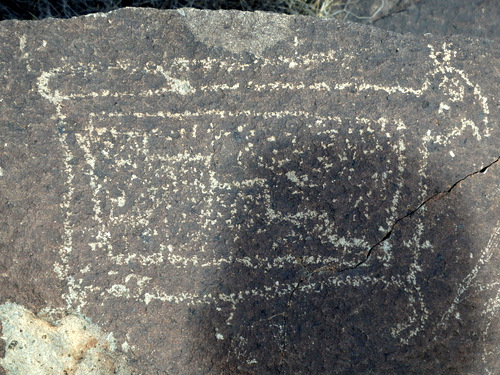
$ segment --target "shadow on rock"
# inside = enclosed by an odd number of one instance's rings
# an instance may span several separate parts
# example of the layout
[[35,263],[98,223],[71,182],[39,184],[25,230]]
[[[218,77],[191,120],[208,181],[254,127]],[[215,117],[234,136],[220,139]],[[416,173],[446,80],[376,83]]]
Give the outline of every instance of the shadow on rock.
[[466,214],[467,207],[458,187],[450,192],[440,194],[435,190],[446,181],[430,181],[418,173],[423,162],[416,160],[410,144],[401,133],[396,139],[367,132],[365,126],[347,121],[330,133],[300,126],[300,117],[279,124],[251,121],[246,134],[233,133],[232,138],[244,138],[255,147],[245,158],[239,159],[230,141],[219,144],[218,180],[221,218],[227,225],[220,228],[217,252],[225,255],[214,277],[218,281],[204,291],[214,299],[200,308],[191,320],[192,350],[204,373],[306,374],[397,373],[462,373],[471,367],[482,350],[479,338],[478,314],[473,303],[456,303],[464,282],[474,269],[480,248],[469,239],[474,224]]

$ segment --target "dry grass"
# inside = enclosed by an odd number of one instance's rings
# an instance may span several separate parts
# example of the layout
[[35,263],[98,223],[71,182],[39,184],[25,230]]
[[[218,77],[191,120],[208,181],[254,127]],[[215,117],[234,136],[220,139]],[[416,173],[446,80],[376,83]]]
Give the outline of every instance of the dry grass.
[[249,11],[259,10],[280,13],[306,15],[324,18],[340,18],[344,19],[351,17],[362,19],[368,19],[375,16],[385,4],[385,0],[371,0],[380,3],[378,10],[372,15],[368,17],[362,17],[352,12],[353,8],[359,0],[216,0],[212,1],[206,0],[19,0],[10,5],[0,4],[0,19],[41,19],[50,17],[61,18],[66,18],[98,12],[106,12],[127,6],[142,7],[150,7],[160,9],[174,9],[186,7],[191,7],[201,9],[235,9]]

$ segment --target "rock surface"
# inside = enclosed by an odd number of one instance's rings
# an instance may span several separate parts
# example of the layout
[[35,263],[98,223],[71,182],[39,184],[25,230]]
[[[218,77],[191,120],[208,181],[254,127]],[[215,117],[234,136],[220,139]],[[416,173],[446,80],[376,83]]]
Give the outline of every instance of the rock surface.
[[88,319],[70,313],[54,324],[49,323],[43,312],[38,318],[19,305],[7,302],[0,306],[0,318],[3,336],[8,338],[7,355],[3,356],[2,363],[4,369],[10,374],[63,374],[86,375],[127,375],[131,373],[126,363],[129,359],[124,355],[116,355],[114,346],[116,345],[111,334],[106,335]]
[[[499,147],[500,45],[488,40],[400,35],[365,26],[309,18],[258,13],[124,9],[105,15],[35,22],[1,22],[0,91],[0,304],[18,304],[57,323],[67,315],[84,316],[116,339],[118,355],[127,355],[130,371],[139,374],[196,374],[499,373],[500,179]],[[3,333],[2,366],[12,359],[12,336]]]

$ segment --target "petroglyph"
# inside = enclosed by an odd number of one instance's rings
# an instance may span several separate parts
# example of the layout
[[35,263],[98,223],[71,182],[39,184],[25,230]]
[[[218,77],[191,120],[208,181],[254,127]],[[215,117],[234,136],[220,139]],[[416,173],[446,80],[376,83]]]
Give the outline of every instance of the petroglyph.
[[[360,374],[371,366],[364,358],[389,366],[380,370],[392,374],[391,353],[397,353],[397,361],[415,360],[407,354],[430,343],[446,363],[445,354],[456,349],[438,349],[446,331],[445,345],[460,345],[446,335],[477,317],[466,308],[471,296],[480,294],[486,304],[474,306],[486,332],[497,330],[498,282],[492,281],[487,265],[498,252],[499,225],[492,206],[496,192],[475,191],[472,180],[494,185],[498,167],[492,144],[498,135],[497,114],[493,92],[464,60],[469,52],[465,44],[426,37],[423,42],[387,34],[369,38],[356,28],[351,44],[332,33],[304,39],[286,33],[290,19],[265,29],[277,35],[266,43],[236,44],[238,34],[205,36],[200,28],[193,36],[182,27],[195,11],[169,12],[160,27],[140,21],[130,27],[141,36],[129,42],[140,52],[108,45],[98,36],[85,43],[74,37],[65,48],[69,56],[39,65],[35,54],[53,51],[54,37],[34,49],[31,35],[17,38],[24,69],[31,73],[30,96],[41,109],[43,140],[33,139],[30,147],[53,156],[44,188],[36,197],[51,197],[53,242],[44,246],[50,270],[36,271],[58,284],[56,306],[89,316],[117,336],[118,345],[151,373],[288,373],[324,373],[325,368],[341,373],[355,362]],[[97,34],[117,25],[115,16],[80,19],[78,23],[98,23]],[[185,39],[172,43],[160,33],[167,32],[180,26]],[[476,220],[490,220],[494,228],[484,225],[470,238]],[[1,181],[11,178],[13,171],[3,163],[0,170]],[[480,349],[483,365],[498,353]],[[440,373],[438,367],[422,364],[422,373]],[[332,22],[310,26],[319,29],[337,30]],[[36,245],[12,242],[19,250]],[[219,30],[225,23],[219,22],[207,29]]]
[[[74,66],[57,68],[40,76],[38,86],[40,94],[55,105],[60,126],[59,137],[66,161],[67,191],[61,204],[65,219],[65,245],[60,251],[61,260],[54,269],[69,288],[65,296],[68,305],[81,309],[87,302],[89,293],[100,295],[103,301],[110,295],[126,299],[136,299],[148,304],[154,300],[191,305],[230,302],[234,307],[253,297],[268,299],[289,295],[298,282],[281,282],[272,278],[263,287],[213,295],[190,290],[171,293],[171,282],[150,287],[152,278],[131,273],[118,283],[104,289],[84,280],[89,264],[76,264],[70,259],[74,253],[73,210],[75,178],[87,180],[93,204],[93,215],[86,234],[91,251],[106,257],[117,267],[126,267],[132,260],[142,267],[188,269],[192,272],[234,263],[263,272],[297,266],[338,270],[355,265],[374,244],[358,233],[343,234],[337,230],[331,212],[298,209],[288,212],[273,208],[273,180],[265,178],[250,179],[245,176],[220,176],[211,168],[216,156],[205,149],[185,151],[179,154],[169,154],[168,143],[183,137],[211,137],[205,148],[210,149],[238,137],[244,144],[234,156],[235,163],[241,165],[243,160],[259,158],[259,167],[290,180],[291,195],[318,191],[325,186],[325,181],[293,170],[283,172],[292,160],[282,157],[272,144],[274,136],[267,137],[272,157],[265,162],[251,150],[254,144],[266,142],[261,130],[258,135],[253,124],[254,120],[271,121],[281,119],[301,123],[312,136],[326,135],[319,145],[327,154],[339,141],[339,130],[346,118],[339,116],[322,116],[312,112],[288,110],[263,111],[245,108],[245,93],[249,90],[268,94],[279,91],[341,92],[350,90],[372,94],[401,94],[424,98],[431,85],[438,85],[448,102],[439,104],[439,113],[449,113],[452,102],[472,100],[485,115],[480,124],[458,113],[459,124],[443,133],[424,132],[420,147],[423,157],[420,172],[424,178],[428,144],[435,143],[446,145],[469,129],[478,141],[490,135],[488,100],[482,95],[481,88],[470,81],[466,73],[453,67],[453,46],[446,43],[440,46],[429,45],[430,70],[417,87],[409,87],[357,80],[320,82],[239,82],[237,73],[286,66],[290,69],[305,71],[330,63],[340,63],[336,52],[332,51],[293,58],[285,56],[257,59],[247,65],[235,60],[194,59],[174,58],[167,68],[149,63],[142,67],[132,67],[125,61],[112,66]],[[345,167],[356,153],[372,154],[381,149],[392,149],[394,161],[387,169],[374,171],[372,183],[391,196],[392,204],[379,228],[382,237],[397,220],[407,161],[404,151],[407,126],[399,117],[372,119],[356,115],[355,120],[364,126],[360,129],[349,128],[347,133],[367,134],[365,143],[374,132],[387,132],[386,137],[367,147],[349,144],[349,138],[343,139],[346,154],[318,157],[316,170],[323,175],[341,163],[343,179],[349,181],[354,170]],[[327,282],[332,286],[346,283],[355,286],[367,283],[397,284],[405,292],[414,312],[392,331],[405,344],[426,327],[427,311],[423,297],[415,283],[419,273],[419,255],[421,250],[433,246],[422,238],[422,223],[415,222],[415,237],[404,244],[414,257],[408,273],[391,280],[366,276],[338,277],[334,272]],[[244,224],[234,222],[236,217],[261,217],[266,222],[289,226],[291,239],[279,238],[262,254],[239,256],[229,254],[225,257],[204,251],[204,245],[209,239],[207,234],[225,228],[232,233],[244,230]],[[196,111],[171,112],[166,110],[139,111],[149,98],[167,94],[184,96],[216,91],[231,92],[242,96],[242,107],[234,110],[212,108]],[[68,103],[85,100],[99,101],[109,99],[118,100],[132,97],[134,102],[120,111],[104,110],[86,113],[87,124],[75,130],[67,119],[65,107]],[[301,233],[306,228],[312,228],[306,233],[320,243],[335,248],[335,256],[304,254],[272,256],[276,249],[295,241],[306,241]],[[122,246],[115,245],[118,238],[127,234],[114,232],[114,228],[125,223],[129,231],[138,231],[148,254],[127,252],[127,239]],[[184,74],[200,67],[208,75],[212,69],[224,69],[233,74],[225,81],[202,86]],[[151,80],[150,91],[113,90],[114,77],[123,77],[126,82],[140,72],[143,80]],[[354,207],[369,221],[373,190],[360,189],[351,196]],[[175,213],[180,216],[176,231],[170,229],[169,222],[150,224],[151,219],[158,211]],[[136,118],[137,128],[109,126],[108,119],[115,117]],[[291,154],[303,155],[308,151],[295,134],[285,132],[291,143]],[[197,209],[189,211],[174,195],[182,191],[183,195],[192,196]],[[385,268],[394,261],[391,240],[383,242]],[[72,77],[83,75],[90,81],[99,83],[72,89]],[[296,293],[308,293],[321,291],[314,282],[298,286]],[[233,131],[224,131],[218,124],[237,119],[239,126]],[[170,126],[160,126],[161,122],[145,131],[146,119],[168,121]],[[387,178],[397,182],[397,188],[390,193],[382,186]],[[78,156],[86,160],[84,165],[72,166],[70,161]],[[240,209],[249,205],[262,208],[259,214]],[[187,240],[174,246],[170,243],[175,236],[185,236]],[[425,184],[420,181],[421,200],[429,196]],[[147,193],[134,197],[134,186],[144,188]],[[109,177],[112,171],[119,171],[120,180]],[[74,134],[76,141],[69,145],[68,134]],[[160,140],[162,147],[155,146],[153,138]],[[182,233],[182,227],[191,228],[190,233]],[[268,134],[273,134],[274,129],[271,124]],[[238,243],[238,234],[231,241]],[[254,187],[259,187],[257,197]]]

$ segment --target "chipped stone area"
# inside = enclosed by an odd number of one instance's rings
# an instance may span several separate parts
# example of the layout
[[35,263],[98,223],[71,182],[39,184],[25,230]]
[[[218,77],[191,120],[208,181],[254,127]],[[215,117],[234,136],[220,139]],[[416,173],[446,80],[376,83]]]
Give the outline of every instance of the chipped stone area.
[[127,366],[125,357],[115,352],[116,343],[112,334],[105,334],[88,318],[81,315],[70,314],[53,324],[21,306],[14,303],[6,303],[0,305],[1,339],[5,344],[5,356],[0,359],[0,364],[8,375],[22,375],[26,374],[39,375],[57,374],[76,375],[104,375],[109,374],[130,375],[131,373]]
[[323,20],[258,13],[136,10],[126,9],[104,15],[36,23],[8,22],[0,26],[0,36],[15,34],[17,38],[5,38],[9,57],[0,60],[6,78],[0,106],[7,119],[0,133],[0,204],[8,219],[1,229],[0,299],[19,302],[35,311],[51,306],[83,314],[114,336],[138,373],[200,374],[273,373],[368,373],[375,368],[382,373],[476,373],[496,372],[498,322],[496,318],[499,212],[498,94],[500,50],[494,42],[475,42],[393,34],[363,26]]

